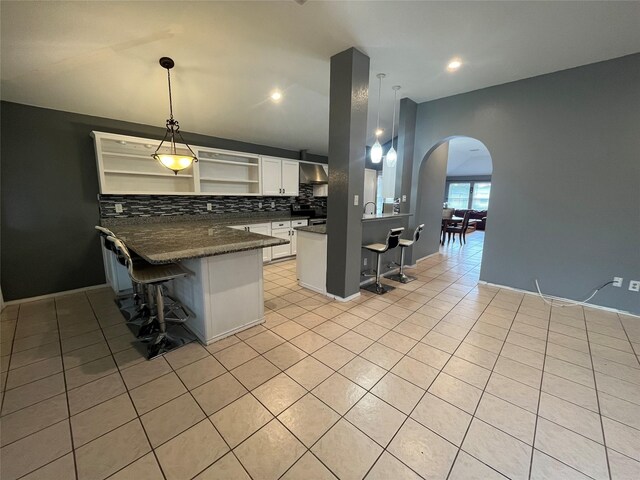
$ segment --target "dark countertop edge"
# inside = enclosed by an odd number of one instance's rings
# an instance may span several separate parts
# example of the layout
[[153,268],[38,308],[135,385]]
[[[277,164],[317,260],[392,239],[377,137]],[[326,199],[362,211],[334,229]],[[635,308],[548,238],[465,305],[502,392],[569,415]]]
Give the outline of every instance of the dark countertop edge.
[[397,214],[378,214],[381,215],[386,215],[384,216],[375,217],[367,218],[363,218],[361,222],[382,221],[397,218],[405,218],[414,215],[411,213],[401,213]]
[[[196,253],[190,254],[188,249],[183,252],[170,252],[174,255],[178,253],[180,258],[176,258],[169,255],[165,257],[160,255],[155,255],[154,258],[150,258],[144,255],[141,255],[143,259],[152,264],[164,264],[174,262],[180,262],[185,260],[189,260],[222,255],[267,248],[280,245],[289,244],[290,241],[273,237],[266,237],[274,240],[265,241],[269,243],[265,245],[226,246],[222,247],[210,247],[210,249],[201,253]],[[234,245],[242,245],[240,242]],[[221,251],[212,251],[209,250],[219,250]]]
[[295,230],[297,230],[310,233],[321,234],[326,235],[326,225],[310,225],[312,226],[308,226],[294,227]]
[[239,224],[246,224],[269,223],[274,221],[297,220],[306,220],[310,218],[309,216],[299,215],[291,215],[284,212],[280,213],[276,212],[253,212],[245,214],[207,214],[185,215],[152,216],[130,217],[105,217],[100,219],[100,224],[105,227],[157,223],[176,223],[198,221],[204,221],[230,225]]

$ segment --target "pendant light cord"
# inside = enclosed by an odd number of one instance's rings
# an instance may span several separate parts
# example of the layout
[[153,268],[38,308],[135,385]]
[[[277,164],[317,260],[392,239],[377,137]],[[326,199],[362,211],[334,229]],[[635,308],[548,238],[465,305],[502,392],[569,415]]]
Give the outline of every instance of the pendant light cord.
[[393,148],[394,144],[395,123],[396,113],[397,93],[398,89],[394,87],[394,98],[393,111],[392,132],[391,144],[391,148]]
[[376,134],[376,138],[378,137],[379,125],[380,112],[381,94],[381,85],[382,79],[384,76],[384,74],[378,74],[379,82],[379,89],[377,115],[377,123]]
[[172,101],[172,94],[171,83],[170,70],[171,69],[167,68],[168,82],[168,87],[170,106],[170,119],[173,120],[173,116]]

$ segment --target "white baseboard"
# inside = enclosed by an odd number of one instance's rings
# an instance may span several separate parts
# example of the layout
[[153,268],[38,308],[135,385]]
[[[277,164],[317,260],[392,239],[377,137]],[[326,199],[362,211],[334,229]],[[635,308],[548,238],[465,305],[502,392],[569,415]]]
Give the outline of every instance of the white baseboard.
[[[477,284],[480,284],[516,292],[535,296],[540,299],[540,295],[536,292],[516,288],[479,280]],[[602,306],[589,303],[590,304],[582,305],[589,308],[627,315],[640,318],[640,315],[639,315],[626,311],[609,307]],[[566,302],[570,304],[578,302],[575,300],[544,294],[544,297],[548,299]]]
[[326,290],[323,290],[315,287],[299,280],[298,281],[298,285],[306,289],[313,291],[322,295],[326,295],[327,294]]
[[426,256],[420,258],[415,261],[417,262],[413,265],[415,265],[420,262],[425,260],[433,256],[440,254],[440,252],[438,251],[436,252],[435,252]]
[[38,296],[4,302],[4,306],[26,303],[62,296],[94,290],[107,287],[110,285],[106,284],[102,284],[70,290],[59,292]]
[[347,302],[359,297],[360,296],[360,292],[358,292],[354,294],[347,297],[342,297],[328,293],[325,293],[325,297],[326,296],[340,302]]

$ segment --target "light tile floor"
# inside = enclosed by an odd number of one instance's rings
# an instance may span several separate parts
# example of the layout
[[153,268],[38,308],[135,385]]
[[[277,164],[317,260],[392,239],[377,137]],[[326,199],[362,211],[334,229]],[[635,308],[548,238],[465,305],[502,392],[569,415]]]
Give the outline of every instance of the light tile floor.
[[379,298],[365,292],[355,301],[339,304],[297,286],[293,260],[265,267],[266,323],[206,347],[194,343],[155,361],[146,362],[134,348],[128,331],[107,289],[9,307],[2,312],[1,479],[245,479],[498,479],[639,479],[640,467],[640,319],[592,309],[547,307],[539,298],[477,284],[484,234],[470,234],[466,246],[449,245],[411,270],[419,279]]

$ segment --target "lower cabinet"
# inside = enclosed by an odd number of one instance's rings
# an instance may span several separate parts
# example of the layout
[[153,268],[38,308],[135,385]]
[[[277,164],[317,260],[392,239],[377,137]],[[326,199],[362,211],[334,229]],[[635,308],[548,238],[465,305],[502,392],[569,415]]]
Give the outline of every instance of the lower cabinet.
[[230,226],[231,228],[248,231],[255,233],[284,239],[291,243],[263,249],[263,261],[266,262],[277,259],[296,255],[297,251],[297,233],[294,228],[300,226],[306,226],[309,220],[296,220],[288,221],[283,221],[259,224],[239,225]]

